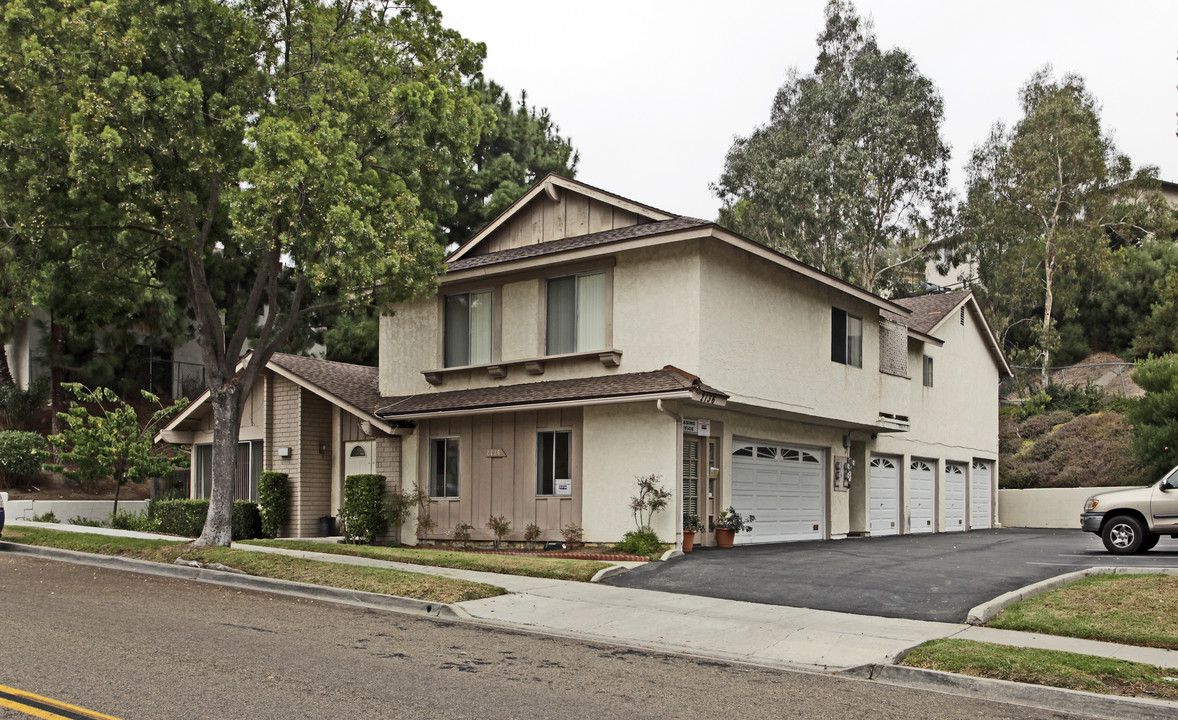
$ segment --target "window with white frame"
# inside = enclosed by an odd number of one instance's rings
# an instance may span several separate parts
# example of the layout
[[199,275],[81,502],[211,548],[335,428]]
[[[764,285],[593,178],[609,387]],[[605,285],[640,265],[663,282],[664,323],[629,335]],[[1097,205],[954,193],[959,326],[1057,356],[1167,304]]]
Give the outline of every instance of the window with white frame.
[[449,295],[445,298],[444,319],[444,366],[449,367],[493,363],[494,317],[494,290]]
[[459,494],[459,438],[455,437],[430,438],[430,465],[429,490],[431,498],[457,498]]
[[605,271],[599,271],[550,279],[547,283],[546,312],[546,354],[553,355],[606,349],[607,344],[607,275]]
[[863,324],[861,318],[850,314],[838,308],[832,308],[831,339],[831,357],[832,361],[859,368],[862,367]]
[[554,495],[557,481],[571,479],[570,469],[571,431],[540,431],[537,437],[537,495]]
[[933,358],[928,355],[923,355],[923,385],[926,387],[933,387]]

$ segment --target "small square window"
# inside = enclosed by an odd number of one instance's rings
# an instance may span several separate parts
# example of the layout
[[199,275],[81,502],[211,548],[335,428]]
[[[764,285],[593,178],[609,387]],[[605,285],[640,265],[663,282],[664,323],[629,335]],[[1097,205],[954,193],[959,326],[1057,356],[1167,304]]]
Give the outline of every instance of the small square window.
[[924,354],[923,359],[923,385],[926,387],[933,387],[933,357]]
[[831,341],[831,357],[832,361],[859,368],[862,368],[862,319],[837,308],[832,308]]
[[540,431],[537,436],[537,478],[536,495],[555,495],[556,481],[571,479],[570,465],[571,431]]
[[455,498],[459,496],[459,438],[455,437],[430,438],[430,476],[429,480],[430,496],[436,498]]

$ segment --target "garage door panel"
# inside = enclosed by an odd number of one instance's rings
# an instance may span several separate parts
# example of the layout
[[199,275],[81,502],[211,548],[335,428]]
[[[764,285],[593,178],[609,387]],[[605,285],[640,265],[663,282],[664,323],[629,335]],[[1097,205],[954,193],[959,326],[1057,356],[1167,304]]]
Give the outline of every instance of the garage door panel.
[[732,504],[742,514],[756,516],[751,533],[737,533],[736,542],[743,544],[818,539],[824,538],[825,493],[822,466],[814,453],[802,449],[762,442],[736,441],[737,448],[733,454],[733,477]]
[[909,479],[909,509],[910,533],[926,533],[934,531],[935,519],[935,461],[915,459],[910,463]]
[[990,462],[974,460],[971,467],[970,491],[970,529],[983,529],[992,527],[992,474]]
[[874,457],[870,463],[870,532],[872,536],[896,535],[900,532],[899,507],[899,476],[897,463],[893,459],[882,457]]
[[946,463],[945,482],[945,524],[944,531],[949,532],[964,531],[966,515],[966,480],[965,465],[958,463]]

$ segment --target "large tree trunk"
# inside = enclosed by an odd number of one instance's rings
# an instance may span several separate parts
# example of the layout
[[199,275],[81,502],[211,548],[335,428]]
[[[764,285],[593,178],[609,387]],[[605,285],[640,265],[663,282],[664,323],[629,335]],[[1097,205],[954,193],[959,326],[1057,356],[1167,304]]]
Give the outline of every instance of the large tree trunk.
[[212,457],[212,485],[209,510],[206,522],[201,534],[193,544],[211,546],[229,546],[232,540],[232,517],[234,482],[236,475],[240,422],[244,397],[239,379],[231,376],[226,380],[211,386],[209,400],[213,410],[214,427]]
[[[50,318],[50,389],[51,433],[55,435],[63,432],[62,421],[58,414],[64,410],[66,400],[62,384],[65,380],[65,369],[62,365],[63,361],[65,346],[63,326],[57,322],[55,314],[51,313]],[[56,449],[51,451],[56,459]]]
[[1040,383],[1041,389],[1046,390],[1049,384],[1049,379],[1051,348],[1051,338],[1053,303],[1053,291],[1054,259],[1050,257],[1051,250],[1049,244],[1048,259],[1045,263],[1045,280],[1044,313],[1041,337],[1041,351],[1042,362]]

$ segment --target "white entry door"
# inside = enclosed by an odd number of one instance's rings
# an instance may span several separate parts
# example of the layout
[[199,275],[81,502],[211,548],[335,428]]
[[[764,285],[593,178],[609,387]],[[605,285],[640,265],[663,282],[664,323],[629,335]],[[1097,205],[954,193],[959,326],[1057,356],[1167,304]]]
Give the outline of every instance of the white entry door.
[[934,467],[935,461],[913,459],[910,464],[909,485],[910,507],[910,533],[924,533],[935,532],[935,472]]
[[971,467],[972,471],[970,486],[971,491],[970,502],[970,529],[982,529],[992,527],[992,478],[991,465],[988,461],[974,460]]
[[900,531],[899,492],[899,478],[898,465],[893,459],[882,457],[874,457],[870,463],[870,536],[897,535]]
[[754,514],[753,531],[737,533],[735,543],[742,544],[821,539],[825,538],[825,486],[822,460],[817,452],[758,441],[748,441],[737,439],[733,443],[732,505],[743,515]]
[[966,514],[966,480],[965,465],[958,463],[946,463],[944,480],[945,524],[944,531],[949,532],[964,531]]
[[374,441],[368,441],[345,442],[345,459],[344,474],[345,478],[352,475],[371,474],[375,473],[374,452]]

